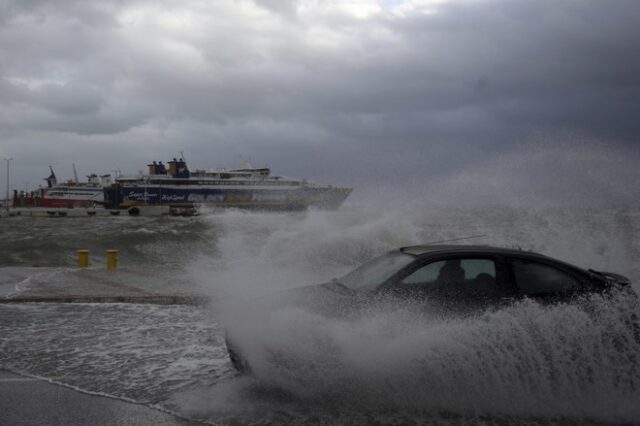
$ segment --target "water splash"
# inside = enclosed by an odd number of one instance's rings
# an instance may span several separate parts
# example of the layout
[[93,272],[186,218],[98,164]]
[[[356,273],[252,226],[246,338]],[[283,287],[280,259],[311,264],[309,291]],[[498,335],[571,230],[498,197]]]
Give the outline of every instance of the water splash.
[[474,416],[488,415],[492,416],[585,418],[604,421],[631,422],[640,420],[640,309],[635,299],[622,294],[609,298],[584,299],[568,305],[542,305],[529,299],[505,308],[463,317],[445,317],[416,305],[411,308],[386,305],[359,318],[346,320],[327,317],[294,307],[281,308],[262,315],[252,315],[259,323],[244,324],[241,344],[260,384],[284,388],[306,405],[329,401],[348,410],[412,412],[423,411],[434,413],[445,411]]
[[208,218],[223,232],[216,244],[215,262],[203,255],[193,267],[194,278],[213,294],[225,294],[223,305],[229,307],[222,319],[246,331],[247,355],[259,378],[258,384],[236,387],[243,411],[259,404],[257,400],[246,406],[247,386],[276,387],[300,398],[302,407],[326,403],[343,411],[378,412],[382,410],[436,413],[442,411],[474,416],[501,416],[588,419],[599,421],[637,421],[640,379],[635,354],[640,353],[640,345],[627,327],[631,317],[640,313],[623,299],[597,301],[576,305],[545,306],[529,301],[471,318],[442,318],[438,312],[399,308],[384,310],[366,318],[346,321],[327,317],[295,307],[284,308],[253,318],[252,309],[234,302],[241,298],[251,299],[286,288],[327,281],[375,255],[403,245],[477,234],[489,235],[482,243],[538,250],[583,266],[620,272],[634,278],[638,278],[638,215],[633,211],[593,211],[581,209],[451,208],[421,208],[413,207],[375,210],[353,206],[349,210],[291,215],[249,214],[235,211]]

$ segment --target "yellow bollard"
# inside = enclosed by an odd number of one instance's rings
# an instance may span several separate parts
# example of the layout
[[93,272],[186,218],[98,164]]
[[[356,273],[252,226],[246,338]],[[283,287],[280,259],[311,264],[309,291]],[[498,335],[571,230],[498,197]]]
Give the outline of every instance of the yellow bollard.
[[77,264],[79,268],[84,268],[88,267],[89,263],[89,250],[79,250],[77,251],[78,257]]
[[116,249],[111,249],[107,250],[107,269],[115,269],[117,268],[118,260],[118,250]]

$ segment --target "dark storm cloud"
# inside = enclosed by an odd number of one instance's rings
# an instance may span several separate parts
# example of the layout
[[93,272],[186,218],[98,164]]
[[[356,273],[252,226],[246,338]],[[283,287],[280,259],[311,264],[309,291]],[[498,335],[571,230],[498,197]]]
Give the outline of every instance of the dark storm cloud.
[[[639,194],[624,178],[590,173],[591,161],[551,163],[546,155],[531,156],[531,146],[544,151],[560,142],[569,151],[578,149],[575,142],[566,144],[567,134],[585,149],[622,159],[612,162],[633,177],[639,153],[635,147],[640,131],[640,26],[640,4],[636,1],[532,1],[510,0],[337,2],[328,1],[144,2],[6,2],[0,9],[0,155],[17,157],[42,150],[42,143],[57,143],[60,149],[81,158],[89,167],[122,167],[122,152],[142,166],[154,156],[174,155],[179,148],[191,153],[201,166],[231,165],[242,155],[286,173],[364,186],[369,182],[457,183],[453,191],[465,192],[465,175],[483,181],[478,170],[485,170],[487,181],[502,182],[505,192],[519,192],[531,182],[544,189],[554,182],[537,178],[540,169],[553,169],[554,181],[569,182],[554,194],[593,179],[598,191],[610,192],[614,180],[628,190],[628,199]],[[538,164],[505,172],[499,161],[511,161],[524,151]],[[615,191],[617,200],[625,198],[625,189]],[[98,162],[92,153],[105,152]]]

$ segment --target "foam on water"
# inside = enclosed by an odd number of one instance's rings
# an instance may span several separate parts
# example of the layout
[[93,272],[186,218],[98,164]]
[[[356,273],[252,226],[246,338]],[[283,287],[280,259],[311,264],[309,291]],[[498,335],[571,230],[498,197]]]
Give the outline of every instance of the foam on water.
[[68,305],[28,304],[24,305],[0,305],[0,368],[36,375],[92,392],[97,392],[140,402],[155,403],[163,400],[177,390],[197,384],[212,383],[231,371],[218,325],[203,312],[191,307],[112,304],[80,304]]

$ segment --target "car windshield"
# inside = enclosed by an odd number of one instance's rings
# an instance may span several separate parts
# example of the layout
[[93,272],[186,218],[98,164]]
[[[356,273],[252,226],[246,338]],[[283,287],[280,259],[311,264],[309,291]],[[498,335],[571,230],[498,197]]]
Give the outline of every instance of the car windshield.
[[384,282],[401,269],[416,259],[414,256],[399,252],[392,252],[385,255],[373,259],[337,280],[342,284],[354,290],[360,290],[368,288],[373,288]]

